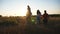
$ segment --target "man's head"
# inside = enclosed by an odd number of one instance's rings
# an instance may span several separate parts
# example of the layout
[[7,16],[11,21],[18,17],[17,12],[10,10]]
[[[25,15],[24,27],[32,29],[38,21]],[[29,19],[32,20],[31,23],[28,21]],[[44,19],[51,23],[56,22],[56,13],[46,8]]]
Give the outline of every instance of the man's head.
[[44,10],[44,13],[46,13],[46,10]]

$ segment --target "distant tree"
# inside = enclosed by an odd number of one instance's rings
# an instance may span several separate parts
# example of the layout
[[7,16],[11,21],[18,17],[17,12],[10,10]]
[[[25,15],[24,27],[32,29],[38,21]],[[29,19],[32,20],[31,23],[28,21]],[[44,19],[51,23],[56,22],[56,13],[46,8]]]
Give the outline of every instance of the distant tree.
[[1,15],[0,15],[1,18],[3,16]]

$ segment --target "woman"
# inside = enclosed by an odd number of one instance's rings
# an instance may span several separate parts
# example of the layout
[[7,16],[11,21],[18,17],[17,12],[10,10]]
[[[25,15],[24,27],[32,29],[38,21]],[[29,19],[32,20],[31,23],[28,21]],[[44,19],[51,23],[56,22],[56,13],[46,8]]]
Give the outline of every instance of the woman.
[[38,9],[37,11],[37,24],[40,24],[41,17],[41,13]]

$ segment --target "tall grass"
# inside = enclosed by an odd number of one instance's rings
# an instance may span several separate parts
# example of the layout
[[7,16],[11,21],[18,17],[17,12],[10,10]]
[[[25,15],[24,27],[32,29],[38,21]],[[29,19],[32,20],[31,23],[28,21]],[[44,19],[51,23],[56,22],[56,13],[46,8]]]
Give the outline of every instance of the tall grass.
[[[48,25],[45,26],[43,23],[43,19],[41,17],[41,21],[40,25],[36,24],[37,22],[36,21],[36,17],[31,17],[31,21],[32,25],[31,23],[30,25],[26,23],[26,17],[0,17],[0,33],[1,33],[5,34],[3,33],[8,34],[38,34],[36,33],[43,34],[54,34],[59,32],[60,26],[60,17],[49,17],[48,21]],[[10,26],[8,25],[13,25],[15,26]],[[5,27],[5,26],[9,26],[8,27]],[[16,26],[16,24],[17,24],[17,25]],[[3,26],[4,24],[4,27]]]

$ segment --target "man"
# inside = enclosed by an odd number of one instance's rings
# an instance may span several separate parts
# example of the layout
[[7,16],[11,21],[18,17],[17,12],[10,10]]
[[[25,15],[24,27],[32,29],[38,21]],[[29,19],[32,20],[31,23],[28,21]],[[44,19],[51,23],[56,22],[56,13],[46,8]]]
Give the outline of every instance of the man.
[[47,10],[44,10],[43,19],[44,24],[47,25],[48,19],[48,15],[46,11]]

